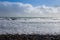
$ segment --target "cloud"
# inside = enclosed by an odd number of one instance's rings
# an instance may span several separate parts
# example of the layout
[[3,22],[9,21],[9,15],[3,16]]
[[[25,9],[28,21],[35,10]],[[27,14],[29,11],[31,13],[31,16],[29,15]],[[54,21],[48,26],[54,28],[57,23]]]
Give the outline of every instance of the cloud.
[[0,2],[0,16],[17,16],[24,17],[22,16],[27,17],[32,17],[30,16],[34,17],[32,16],[37,17],[35,16],[39,17],[44,16],[45,17],[49,17],[47,16],[52,17],[60,17],[59,14],[60,16],[60,7],[56,7],[52,6],[54,7],[44,5],[36,6],[34,6],[30,4],[26,4],[18,2]]

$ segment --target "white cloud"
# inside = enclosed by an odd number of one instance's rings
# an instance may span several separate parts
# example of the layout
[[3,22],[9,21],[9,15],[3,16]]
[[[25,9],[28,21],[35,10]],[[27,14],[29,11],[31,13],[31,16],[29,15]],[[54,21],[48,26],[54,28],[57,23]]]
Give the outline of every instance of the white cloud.
[[47,17],[45,16],[49,17],[47,16],[52,17],[60,17],[59,14],[60,16],[60,7],[54,7],[44,6],[46,5],[35,6],[35,7],[30,4],[25,4],[18,2],[0,2],[0,16],[37,16],[38,17],[43,16]]

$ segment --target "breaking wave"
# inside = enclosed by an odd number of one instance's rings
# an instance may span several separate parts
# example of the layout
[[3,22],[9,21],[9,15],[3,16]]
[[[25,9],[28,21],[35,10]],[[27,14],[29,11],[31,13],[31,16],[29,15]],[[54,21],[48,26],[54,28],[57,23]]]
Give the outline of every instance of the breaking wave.
[[19,18],[14,17],[12,18],[0,18],[0,34],[7,34],[5,33],[12,34],[18,34],[16,33],[21,34],[60,34],[60,19],[58,18],[36,18],[38,17],[34,18],[32,18],[26,17],[28,18],[23,17]]

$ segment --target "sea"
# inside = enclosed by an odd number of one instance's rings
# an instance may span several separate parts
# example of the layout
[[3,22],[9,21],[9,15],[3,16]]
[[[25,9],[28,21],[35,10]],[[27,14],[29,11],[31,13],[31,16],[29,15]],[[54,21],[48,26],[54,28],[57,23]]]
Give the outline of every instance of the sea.
[[42,34],[40,35],[44,34],[42,35],[49,34],[51,35],[51,34],[55,35],[60,34],[60,18],[56,17],[0,17],[0,34]]

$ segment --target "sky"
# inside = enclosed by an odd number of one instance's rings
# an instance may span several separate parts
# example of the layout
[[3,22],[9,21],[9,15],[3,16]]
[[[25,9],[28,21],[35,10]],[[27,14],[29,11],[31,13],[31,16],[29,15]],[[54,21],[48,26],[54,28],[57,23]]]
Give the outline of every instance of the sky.
[[60,0],[0,0],[0,1],[5,2],[3,1],[14,2],[18,2],[31,4],[35,6],[43,5],[54,6],[60,6],[59,2],[60,4]]
[[[60,17],[60,0],[0,0],[0,17],[41,17],[41,16],[44,17]],[[33,15],[34,15],[35,16],[33,16]]]

